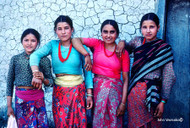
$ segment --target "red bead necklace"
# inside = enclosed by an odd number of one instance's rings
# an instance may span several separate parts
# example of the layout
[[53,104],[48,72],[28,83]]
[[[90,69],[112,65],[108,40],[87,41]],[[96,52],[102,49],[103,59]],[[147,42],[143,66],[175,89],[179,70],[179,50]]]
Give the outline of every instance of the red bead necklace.
[[144,37],[143,44],[145,44],[146,40]]
[[104,52],[107,57],[109,57],[113,56],[116,50],[116,44],[115,47],[114,51],[111,55],[107,55],[105,46],[105,42],[104,45]]
[[68,59],[71,52],[72,46],[72,44],[70,44],[69,51],[67,57],[65,59],[62,57],[61,50],[61,43],[59,43],[58,52],[58,56],[61,62],[63,62],[67,60]]

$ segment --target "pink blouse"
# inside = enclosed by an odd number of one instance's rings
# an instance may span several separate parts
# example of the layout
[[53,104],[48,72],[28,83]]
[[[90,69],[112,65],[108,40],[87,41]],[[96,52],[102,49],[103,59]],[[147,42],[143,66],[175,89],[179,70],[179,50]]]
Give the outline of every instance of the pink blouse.
[[[102,40],[93,38],[83,38],[84,45],[86,45],[88,47],[93,48],[93,61],[92,72],[96,74],[102,75],[113,78],[118,78],[118,80],[121,76],[121,72],[129,72],[130,61],[128,52],[126,51],[119,59],[116,55],[116,53],[115,52],[113,56],[109,57],[107,57],[104,52],[104,42]],[[106,49],[106,52],[108,56],[112,54],[113,52],[110,51]]]

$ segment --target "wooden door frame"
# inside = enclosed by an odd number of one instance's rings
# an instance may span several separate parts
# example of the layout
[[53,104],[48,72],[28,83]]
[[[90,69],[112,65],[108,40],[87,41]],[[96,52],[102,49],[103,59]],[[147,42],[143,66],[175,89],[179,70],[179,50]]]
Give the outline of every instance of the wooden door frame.
[[166,26],[166,14],[167,16],[166,7],[167,7],[166,4],[166,0],[157,0],[155,10],[157,11],[155,11],[159,18],[160,22],[160,29],[157,35],[158,38],[165,40],[165,36]]

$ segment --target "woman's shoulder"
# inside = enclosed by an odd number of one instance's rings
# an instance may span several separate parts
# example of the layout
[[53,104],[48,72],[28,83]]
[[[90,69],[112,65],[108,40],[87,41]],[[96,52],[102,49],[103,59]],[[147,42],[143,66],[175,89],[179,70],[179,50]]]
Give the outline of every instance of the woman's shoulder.
[[50,59],[46,56],[44,57],[40,60],[40,64],[45,65],[43,64],[48,65],[51,63]]
[[130,53],[136,48],[142,45],[143,37],[141,36],[136,36],[133,38],[128,42],[126,42],[126,48],[129,52],[130,50]]
[[49,43],[53,45],[53,44],[57,44],[61,41],[59,40],[51,40],[47,43]]
[[130,40],[132,41],[136,41],[134,42],[142,41],[144,37],[140,36],[135,36],[135,37]]
[[42,58],[41,61],[50,61],[50,59],[46,56]]
[[124,50],[124,53],[125,55],[129,55],[129,52],[126,50]]
[[84,42],[84,44],[88,46],[89,47],[96,47],[100,45],[100,43],[101,45],[103,41],[101,39],[93,38],[82,38]]
[[10,63],[14,63],[18,61],[24,59],[22,57],[24,56],[24,52],[20,53],[16,55],[13,55],[10,60]]
[[157,42],[160,42],[160,45],[170,47],[171,49],[171,45],[164,40],[162,39],[157,38]]
[[104,45],[104,41],[101,39],[96,39],[97,43],[97,45]]
[[100,39],[96,38],[82,38],[83,40],[93,42],[97,42],[99,43],[104,42]]
[[58,43],[59,45],[60,40],[50,40],[49,42],[44,45],[45,46],[49,47],[50,48],[58,47]]
[[20,58],[22,56],[24,56],[24,52],[17,54],[12,56],[11,58],[12,60]]

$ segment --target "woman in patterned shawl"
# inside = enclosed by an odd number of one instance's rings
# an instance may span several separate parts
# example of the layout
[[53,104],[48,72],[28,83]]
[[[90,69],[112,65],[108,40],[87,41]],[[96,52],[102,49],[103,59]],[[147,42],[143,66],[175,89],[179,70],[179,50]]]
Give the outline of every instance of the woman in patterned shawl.
[[[40,43],[40,34],[34,29],[29,28],[24,31],[21,37],[21,41],[24,49],[25,50],[24,52],[19,54],[12,57],[9,65],[9,69],[7,79],[7,92],[6,90],[7,98],[7,103],[8,109],[7,114],[8,116],[12,115],[16,117],[17,123],[19,128],[27,127],[38,128],[46,128],[48,127],[48,123],[45,105],[44,98],[44,91],[40,88],[35,88],[31,83],[33,78],[34,79],[38,79],[33,77],[32,71],[29,65],[29,60],[31,53],[33,53],[36,48]],[[46,57],[45,57],[40,60],[40,65],[39,63],[40,68],[39,77],[45,85],[52,85],[53,83],[53,79],[51,71],[51,67],[50,60]],[[16,86],[15,93],[15,114],[12,107],[12,99],[14,86]]]
[[[162,117],[164,109],[164,105],[169,97],[170,92],[172,87],[175,82],[175,76],[173,68],[173,55],[171,51],[172,50],[170,45],[166,43],[162,40],[157,38],[157,33],[160,27],[159,23],[159,19],[156,14],[152,13],[148,13],[143,16],[140,23],[140,27],[143,37],[136,37],[128,43],[125,43],[125,47],[130,53],[133,52],[134,54],[134,62],[131,71],[131,76],[128,91],[128,122],[128,127],[132,128],[143,127],[143,128],[148,127],[154,128],[157,127],[161,127],[161,122],[158,121],[158,118]],[[122,42],[118,45],[118,51],[121,51],[124,46],[124,42],[120,41]]]

